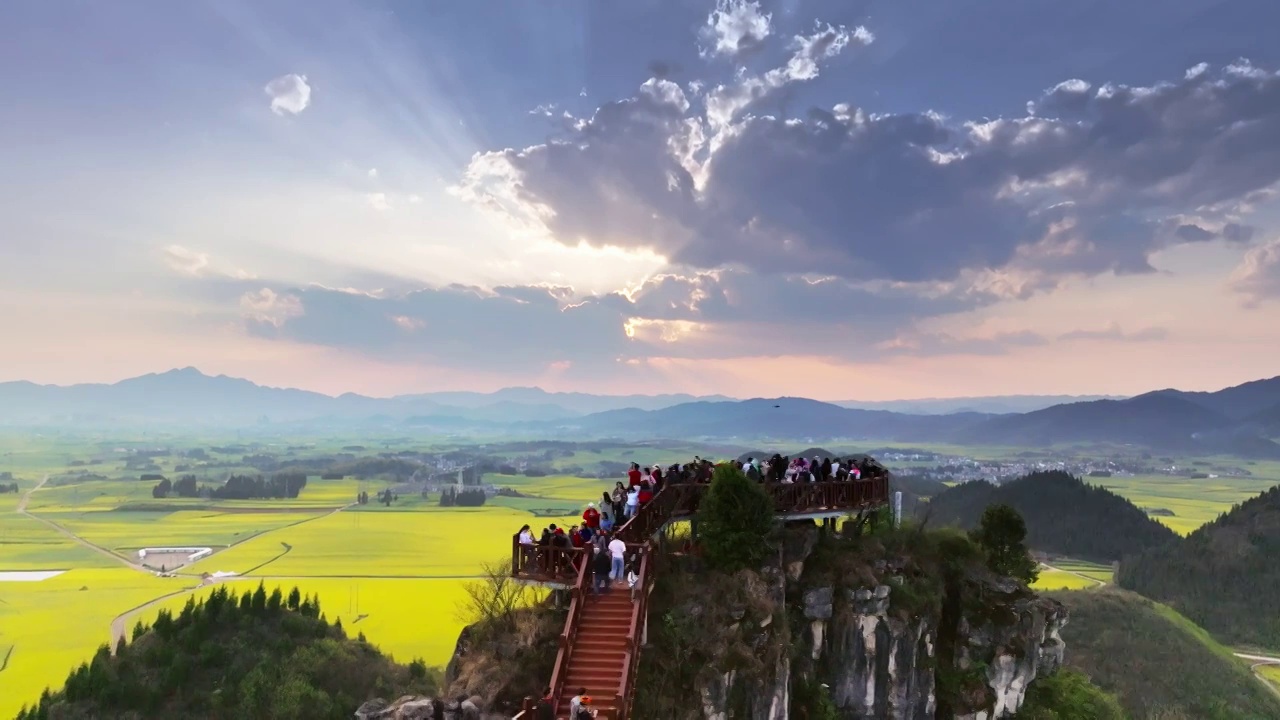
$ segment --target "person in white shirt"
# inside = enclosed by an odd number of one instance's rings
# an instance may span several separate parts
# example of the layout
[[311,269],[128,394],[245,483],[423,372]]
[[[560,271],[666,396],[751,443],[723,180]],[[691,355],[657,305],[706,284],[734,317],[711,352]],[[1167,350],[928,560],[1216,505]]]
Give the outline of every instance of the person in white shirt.
[[625,513],[628,518],[634,516],[638,508],[639,502],[639,486],[634,486],[629,489],[626,500]]
[[624,562],[626,550],[626,544],[620,539],[615,537],[608,543],[608,549],[611,555],[611,567],[610,578],[613,580],[622,580],[624,577]]
[[519,535],[519,543],[522,545],[533,545],[535,542],[530,526],[526,524],[521,529]]

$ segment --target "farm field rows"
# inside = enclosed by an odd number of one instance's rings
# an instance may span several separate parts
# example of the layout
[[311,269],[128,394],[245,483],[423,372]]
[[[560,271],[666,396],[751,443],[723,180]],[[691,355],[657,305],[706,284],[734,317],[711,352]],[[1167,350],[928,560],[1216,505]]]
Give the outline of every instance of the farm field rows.
[[1065,571],[1045,568],[1041,567],[1037,581],[1031,586],[1037,590],[1082,590],[1097,587],[1098,583]]
[[78,544],[36,519],[10,511],[0,513],[0,570],[61,570],[77,568],[115,567],[112,560]]
[[1280,476],[1272,477],[1190,479],[1159,475],[1090,479],[1096,484],[1106,488],[1127,499],[1135,505],[1146,510],[1169,511],[1173,515],[1151,514],[1153,518],[1182,535],[1187,535],[1204,524],[1212,521],[1235,505],[1257,495],[1280,482]]
[[[125,632],[139,620],[151,622],[162,607],[177,609],[191,596],[209,591],[199,584],[199,573],[220,571],[252,574],[226,581],[237,591],[260,582],[319,596],[330,619],[340,618],[350,634],[360,633],[403,662],[419,656],[431,664],[447,663],[464,622],[459,609],[466,587],[486,563],[509,559],[511,537],[522,524],[574,523],[582,507],[613,483],[567,476],[492,476],[486,480],[539,497],[501,497],[481,508],[440,508],[437,497],[404,496],[390,508],[372,502],[335,513],[364,489],[375,495],[382,483],[311,478],[298,499],[233,501],[151,497],[152,482],[95,480],[42,488],[31,495],[27,511],[130,560],[135,549],[151,546],[210,546],[219,552],[179,571],[176,578],[160,578],[125,567],[122,563],[80,545],[39,520],[9,511],[0,513],[0,570],[67,570],[41,582],[0,582],[0,658],[13,648],[7,668],[0,676],[0,717],[10,716],[47,686],[58,686],[75,665],[90,658],[98,645],[109,640],[112,619],[130,610]],[[546,506],[567,513],[556,517],[535,517],[524,506]],[[23,477],[19,479],[24,490],[37,484]]]
[[[482,563],[510,557],[511,537],[524,523],[573,521],[573,516],[558,518],[533,518],[527,513],[508,508],[487,506],[480,508],[456,508],[417,512],[339,513],[264,535],[212,556],[184,569],[188,573],[223,571],[243,573],[276,555],[280,557],[253,574],[291,577],[374,576],[415,577],[455,577],[475,575]],[[291,549],[281,556],[282,544],[287,544]]]
[[130,553],[142,547],[167,546],[208,546],[217,549],[245,541],[261,533],[319,517],[316,512],[278,512],[264,513],[205,510],[185,510],[172,512],[123,512],[39,513],[39,517],[52,521],[91,542],[122,554]]
[[1113,571],[1111,566],[1107,565],[1072,559],[1063,558],[1050,561],[1053,567],[1066,572],[1078,574],[1101,582],[1110,583],[1113,579]]

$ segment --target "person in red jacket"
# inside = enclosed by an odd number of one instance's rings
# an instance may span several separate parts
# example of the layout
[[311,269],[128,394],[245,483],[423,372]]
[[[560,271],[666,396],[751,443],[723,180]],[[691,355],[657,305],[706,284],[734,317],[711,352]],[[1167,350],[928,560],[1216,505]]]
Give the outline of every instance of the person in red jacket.
[[585,526],[591,529],[593,533],[600,528],[600,513],[596,508],[594,503],[589,503],[582,516]]
[[634,487],[640,485],[642,477],[642,474],[638,464],[633,462],[628,472],[628,477],[629,487]]
[[648,483],[641,484],[638,499],[640,507],[641,506],[645,505],[652,499],[653,495],[652,489]]
[[580,532],[578,526],[574,525],[569,532],[569,537],[573,547],[580,548],[584,546],[584,543]]

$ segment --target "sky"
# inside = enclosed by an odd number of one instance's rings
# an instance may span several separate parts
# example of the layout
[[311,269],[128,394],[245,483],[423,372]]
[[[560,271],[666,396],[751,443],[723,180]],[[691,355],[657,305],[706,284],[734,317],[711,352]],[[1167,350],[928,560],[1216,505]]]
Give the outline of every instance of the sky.
[[0,381],[105,382],[186,365],[271,385],[376,395],[519,385],[615,394],[674,392],[867,400],[1019,394],[1134,394],[1157,388],[1213,389],[1280,374],[1280,54],[1272,35],[1280,16],[1275,0],[948,0],[670,0],[426,3],[398,0],[7,1],[0,11]]

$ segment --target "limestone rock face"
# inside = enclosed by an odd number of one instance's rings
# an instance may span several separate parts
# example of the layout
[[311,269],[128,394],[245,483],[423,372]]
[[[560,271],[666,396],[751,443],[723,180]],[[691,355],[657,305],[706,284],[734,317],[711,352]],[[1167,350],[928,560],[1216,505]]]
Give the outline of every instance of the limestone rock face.
[[[813,673],[809,681],[823,683],[841,717],[858,719],[933,720],[938,709],[935,687],[940,659],[937,654],[941,617],[935,613],[905,615],[891,610],[894,587],[902,584],[904,560],[888,557],[872,564],[873,576],[884,581],[839,589],[828,583],[810,585],[797,594],[808,631],[797,635],[793,641],[808,644],[807,655],[813,662],[799,672]],[[1065,646],[1059,632],[1068,619],[1065,608],[1057,601],[1038,597],[1016,582],[981,570],[963,577],[957,590],[962,597],[958,622],[945,630],[955,633],[954,672],[986,668],[974,681],[973,696],[982,700],[956,714],[962,720],[997,720],[1014,717],[1031,682],[1062,667]],[[804,563],[794,550],[814,547],[792,539],[785,557],[791,564]]]
[[436,704],[443,706],[445,720],[495,720],[509,717],[505,714],[482,712],[472,698],[448,701],[438,699],[410,696],[403,696],[393,702],[388,702],[379,698],[364,703],[354,714],[355,720],[431,720]]
[[849,612],[840,612],[833,623],[825,646],[813,648],[813,654],[823,658],[830,672],[826,673],[833,702],[845,717],[902,720],[932,720],[935,711],[933,662],[934,658],[934,629],[932,621],[926,618],[904,621],[888,615],[888,586],[855,590],[847,594]]
[[1054,673],[1062,666],[1065,646],[1059,632],[1069,619],[1065,607],[1056,600],[1034,596],[1010,579],[984,575],[971,575],[966,582],[981,593],[987,604],[980,618],[967,615],[961,618],[959,634],[965,640],[957,660],[958,667],[966,668],[985,663],[987,684],[994,699],[990,708],[984,708],[962,718],[997,720],[1014,716],[1021,707],[1028,687],[1036,678]]

